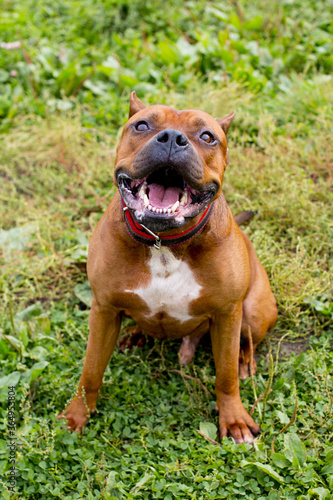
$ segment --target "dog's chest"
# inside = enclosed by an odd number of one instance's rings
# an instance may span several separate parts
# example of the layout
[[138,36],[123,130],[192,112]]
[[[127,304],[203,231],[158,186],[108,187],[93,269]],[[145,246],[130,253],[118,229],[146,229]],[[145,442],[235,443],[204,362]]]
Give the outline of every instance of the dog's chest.
[[202,287],[196,282],[193,272],[187,263],[175,257],[169,249],[163,247],[159,250],[151,248],[151,256],[148,265],[151,276],[151,280],[148,285],[133,290],[147,305],[150,310],[150,318],[161,312],[168,314],[171,317],[183,322],[193,319],[189,312],[191,302],[200,296],[200,291]]

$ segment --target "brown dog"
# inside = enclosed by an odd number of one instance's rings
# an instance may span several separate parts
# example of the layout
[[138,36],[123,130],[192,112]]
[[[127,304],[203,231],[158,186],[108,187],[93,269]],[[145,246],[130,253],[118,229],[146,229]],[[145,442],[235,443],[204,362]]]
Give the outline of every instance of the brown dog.
[[[189,362],[201,337],[210,330],[216,371],[216,393],[221,436],[232,436],[238,443],[251,442],[260,431],[259,427],[247,413],[240,399],[238,376],[244,377],[249,374],[251,334],[254,350],[269,329],[274,326],[277,315],[276,305],[265,270],[259,261],[248,238],[238,227],[221,191],[227,160],[227,146],[226,135],[233,118],[233,112],[220,121],[203,112],[190,110],[180,111],[159,104],[146,108],[133,91],[130,101],[130,117],[124,128],[118,149],[115,165],[115,180],[119,189],[94,232],[90,243],[88,261],[88,276],[94,296],[90,315],[90,330],[85,360],[77,394],[63,413],[71,430],[80,431],[95,408],[105,369],[117,341],[123,314],[132,317],[145,332],[157,338],[183,338],[179,356],[183,365]],[[240,353],[241,336],[243,345]]]

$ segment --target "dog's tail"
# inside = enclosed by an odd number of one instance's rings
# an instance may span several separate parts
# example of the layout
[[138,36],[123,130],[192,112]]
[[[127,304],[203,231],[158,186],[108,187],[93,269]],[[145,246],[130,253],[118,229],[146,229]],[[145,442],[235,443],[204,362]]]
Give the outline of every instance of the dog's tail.
[[240,225],[244,224],[248,222],[256,215],[257,215],[258,211],[244,211],[234,217],[235,220],[238,225]]

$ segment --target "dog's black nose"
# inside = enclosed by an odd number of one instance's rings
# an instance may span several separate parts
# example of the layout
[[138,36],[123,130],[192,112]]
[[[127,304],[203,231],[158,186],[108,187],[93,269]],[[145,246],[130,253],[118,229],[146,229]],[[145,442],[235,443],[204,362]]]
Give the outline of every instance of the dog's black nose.
[[171,147],[176,149],[186,147],[188,144],[188,140],[185,135],[181,132],[177,130],[173,129],[165,129],[158,134],[156,138],[157,142],[165,144],[169,144],[170,146]]

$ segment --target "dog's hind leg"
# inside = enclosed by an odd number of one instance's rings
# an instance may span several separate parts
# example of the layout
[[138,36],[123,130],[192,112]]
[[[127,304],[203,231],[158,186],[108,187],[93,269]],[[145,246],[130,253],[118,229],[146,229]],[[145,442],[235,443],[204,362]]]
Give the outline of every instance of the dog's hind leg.
[[[251,279],[249,289],[242,306],[243,314],[241,329],[241,339],[239,363],[239,374],[240,378],[245,378],[250,375],[251,349],[251,339],[253,348],[253,355],[258,345],[263,339],[268,331],[274,326],[277,318],[277,311],[276,302],[270,287],[268,277],[264,268],[260,262],[248,237],[243,234],[249,252],[251,271]],[[256,364],[254,358],[252,359],[253,373],[256,371]]]
[[201,325],[190,334],[184,337],[183,337],[182,341],[181,346],[178,353],[179,360],[181,365],[185,366],[185,365],[189,364],[193,357],[197,347],[201,339],[209,330],[209,322],[207,321]]

